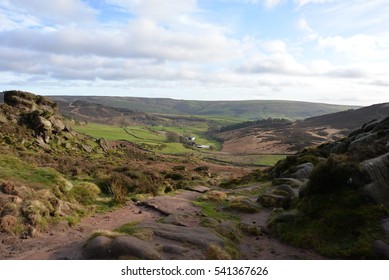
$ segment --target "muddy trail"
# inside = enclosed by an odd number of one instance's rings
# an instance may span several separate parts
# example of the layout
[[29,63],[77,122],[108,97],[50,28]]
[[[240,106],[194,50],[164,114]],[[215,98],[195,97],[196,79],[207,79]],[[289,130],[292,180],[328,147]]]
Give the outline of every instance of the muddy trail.
[[[16,237],[7,237],[0,245],[0,259],[35,260],[46,260],[65,259],[74,260],[85,259],[84,249],[85,241],[96,231],[102,230],[111,231],[125,224],[137,222],[154,229],[154,237],[147,242],[158,248],[158,259],[204,259],[204,246],[209,246],[205,242],[223,242],[219,235],[215,235],[210,229],[212,225],[204,226],[199,222],[206,217],[201,208],[194,205],[194,201],[209,189],[199,189],[182,191],[172,195],[159,196],[136,203],[128,202],[123,208],[102,214],[98,214],[85,218],[78,224],[70,228],[64,223],[59,223],[48,231],[35,238],[23,239]],[[263,208],[259,213],[246,213],[236,212],[232,213],[239,218],[241,224],[250,225],[261,230],[256,234],[240,233],[236,246],[239,251],[239,259],[322,259],[322,257],[314,252],[290,246],[282,243],[270,235],[266,227],[271,211]],[[222,223],[221,225],[228,228],[229,223]]]

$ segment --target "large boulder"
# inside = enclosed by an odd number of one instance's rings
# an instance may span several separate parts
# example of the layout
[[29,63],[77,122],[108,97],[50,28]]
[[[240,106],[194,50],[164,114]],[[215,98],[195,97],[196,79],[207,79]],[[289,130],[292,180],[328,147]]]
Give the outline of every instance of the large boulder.
[[7,117],[0,111],[0,123],[7,123],[8,121]]
[[139,225],[138,228],[142,228],[151,229],[155,235],[165,239],[173,240],[179,242],[183,244],[191,244],[195,245],[200,248],[207,249],[211,245],[217,245],[221,247],[225,246],[223,239],[212,231],[206,228],[200,227],[185,227],[167,224],[162,224],[150,222],[146,222]]
[[308,162],[307,163],[301,164],[297,166],[297,171],[292,174],[292,177],[296,178],[302,181],[307,180],[309,177],[314,167],[314,166],[312,163]]
[[290,206],[291,202],[291,198],[288,196],[280,195],[269,193],[265,194],[258,197],[257,202],[258,202],[263,206],[267,208],[280,208],[288,209]]
[[375,240],[373,243],[373,250],[375,254],[378,258],[382,258],[387,259],[389,258],[389,244],[381,240]]
[[112,241],[111,246],[111,253],[113,257],[118,258],[133,258],[149,260],[157,260],[161,258],[158,252],[151,245],[144,241],[134,237],[130,236],[119,236]]
[[83,250],[83,254],[84,258],[89,259],[121,259],[126,258],[131,259],[135,259],[156,260],[161,258],[158,252],[151,245],[144,241],[134,237],[130,236],[119,236],[114,238],[110,237],[102,236],[97,236],[87,243]]
[[59,132],[65,130],[66,127],[62,120],[60,120],[60,119],[53,116],[49,118],[50,123],[51,122],[53,129],[55,132]]
[[389,218],[387,218],[382,221],[382,226],[384,230],[386,236],[389,240]]
[[28,111],[33,111],[37,108],[36,99],[37,101],[37,96],[31,93],[20,91],[8,91],[4,92],[4,103],[5,103],[10,106],[14,107],[20,110],[25,112]]
[[362,147],[366,145],[371,144],[378,139],[379,139],[378,133],[374,132],[376,133],[363,133],[359,135],[350,143],[349,148],[350,149],[356,149]]
[[38,131],[51,131],[53,126],[51,122],[45,118],[41,116],[37,116],[33,118],[31,123],[37,132]]
[[12,90],[3,92],[4,94],[4,102],[8,105],[18,109],[24,112],[31,112],[40,109],[46,111],[58,111],[58,105],[54,102],[48,98],[31,93],[23,91]]
[[204,186],[198,185],[194,186],[188,186],[187,189],[193,191],[201,193],[205,193],[211,189],[209,188]]
[[364,190],[366,195],[373,201],[378,204],[382,204],[386,207],[389,207],[389,153],[384,154],[384,155],[365,161],[360,164],[362,170],[367,174],[370,179],[370,183],[364,186]]
[[275,186],[273,189],[273,192],[281,194],[285,194],[291,198],[292,199],[296,198],[298,195],[298,191],[297,189],[293,189],[290,185],[286,184],[282,184],[282,185]]
[[84,258],[89,259],[110,259],[112,258],[110,252],[110,245],[112,241],[112,239],[108,237],[102,236],[97,236],[86,244],[86,245],[83,249],[83,254]]

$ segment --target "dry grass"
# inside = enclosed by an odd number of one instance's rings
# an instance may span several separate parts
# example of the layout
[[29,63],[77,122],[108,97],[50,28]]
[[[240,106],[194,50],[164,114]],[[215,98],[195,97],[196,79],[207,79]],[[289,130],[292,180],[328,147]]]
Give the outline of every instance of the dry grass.
[[230,254],[222,248],[219,246],[214,244],[210,244],[212,245],[209,245],[205,253],[207,261],[208,260],[231,260],[232,258]]
[[212,191],[209,191],[203,195],[201,197],[202,200],[207,201],[214,201],[221,202],[226,200],[227,198],[227,194],[223,192],[214,190],[210,190]]
[[15,226],[16,226],[17,222],[17,218],[13,216],[9,215],[5,215],[7,216],[2,217],[0,221],[0,231],[6,232],[8,233],[12,233]]

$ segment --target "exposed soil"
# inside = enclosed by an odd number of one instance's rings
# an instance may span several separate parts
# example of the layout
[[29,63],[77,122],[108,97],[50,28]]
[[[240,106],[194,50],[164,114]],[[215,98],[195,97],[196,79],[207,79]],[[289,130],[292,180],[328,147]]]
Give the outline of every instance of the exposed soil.
[[[185,191],[177,193],[173,196],[163,196],[154,198],[147,203],[156,207],[142,206],[130,202],[124,207],[118,210],[103,214],[99,214],[83,219],[78,225],[72,228],[68,228],[65,224],[59,224],[50,231],[45,233],[38,237],[26,239],[19,239],[15,237],[10,237],[3,240],[0,249],[0,259],[36,260],[57,259],[82,259],[82,248],[85,241],[95,230],[112,230],[124,224],[137,221],[141,222],[156,221],[170,213],[177,213],[181,214],[188,213],[194,218],[187,220],[185,225],[190,227],[195,226],[199,226],[199,219],[195,219],[200,215],[201,210],[193,205],[192,202],[200,193],[192,191]],[[321,256],[313,252],[293,247],[282,243],[265,233],[260,236],[255,236],[243,235],[239,248],[241,252],[242,259],[321,259]],[[264,210],[259,213],[252,214],[240,213],[236,213],[244,223],[257,225],[262,228],[266,228],[267,221],[270,214],[270,210]],[[193,255],[194,259],[198,255]],[[159,242],[163,242],[162,238]]]

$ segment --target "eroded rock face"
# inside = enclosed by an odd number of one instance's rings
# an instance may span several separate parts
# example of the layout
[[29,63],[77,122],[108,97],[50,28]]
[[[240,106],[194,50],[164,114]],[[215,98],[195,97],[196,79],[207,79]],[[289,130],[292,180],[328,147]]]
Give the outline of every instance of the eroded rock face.
[[386,207],[389,207],[389,152],[379,157],[364,161],[360,165],[362,170],[367,173],[371,181],[372,182],[364,186],[364,190],[368,197],[378,204],[382,204]]
[[308,162],[297,166],[297,171],[294,173],[292,175],[293,178],[296,178],[302,181],[308,179],[314,167],[314,166],[312,163]]
[[65,130],[65,126],[62,117],[58,113],[58,105],[46,97],[39,96],[28,92],[18,91],[6,91],[4,94],[4,98],[5,106],[9,106],[7,111],[8,117],[4,116],[3,121],[7,121],[7,118],[33,130],[36,137],[42,138],[46,144],[50,141],[52,133],[53,135]]
[[50,111],[56,111],[58,107],[57,104],[52,101],[48,98],[36,95],[32,93],[22,91],[18,91],[14,90],[15,91],[4,91],[4,103],[10,106],[17,108],[21,110],[29,111],[33,111],[39,108]]

